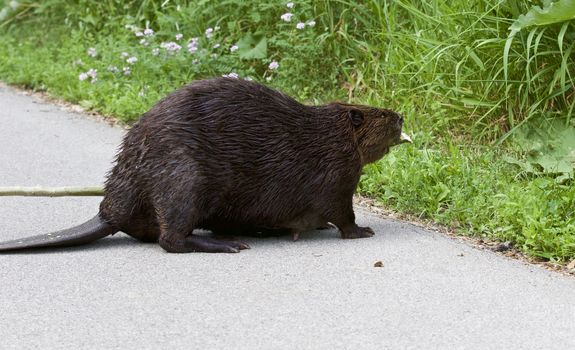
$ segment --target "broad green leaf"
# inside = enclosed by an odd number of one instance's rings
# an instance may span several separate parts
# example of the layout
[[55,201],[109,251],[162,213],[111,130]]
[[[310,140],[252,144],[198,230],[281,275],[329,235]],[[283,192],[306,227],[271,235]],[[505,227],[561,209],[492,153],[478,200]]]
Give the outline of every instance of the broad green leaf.
[[523,28],[535,25],[539,26],[562,22],[568,20],[575,19],[575,0],[560,0],[556,2],[551,2],[542,8],[538,6],[534,6],[525,14],[519,16],[509,29],[513,32],[517,32],[523,29]]
[[241,59],[261,59],[267,57],[267,39],[262,35],[257,35],[249,33],[237,42],[238,48],[238,54]]
[[573,177],[575,166],[575,126],[571,124],[566,124],[564,120],[555,119],[550,121],[544,120],[533,120],[523,125],[518,131],[513,141],[527,153],[526,160],[510,159],[505,159],[505,161],[520,166],[524,171],[536,174],[549,174],[560,175],[556,180],[561,181]]

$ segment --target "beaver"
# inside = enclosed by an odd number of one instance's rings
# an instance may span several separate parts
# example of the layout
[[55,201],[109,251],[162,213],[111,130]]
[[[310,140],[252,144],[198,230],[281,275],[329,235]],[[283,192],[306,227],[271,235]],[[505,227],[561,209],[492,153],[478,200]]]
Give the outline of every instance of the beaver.
[[342,239],[372,237],[374,230],[356,225],[352,200],[363,166],[379,159],[393,146],[402,142],[403,117],[394,111],[362,105],[339,103],[311,106],[302,104],[283,93],[252,81],[225,77],[192,82],[162,99],[140,118],[125,135],[111,171],[107,175],[103,198],[96,216],[81,225],[57,232],[1,243],[0,251],[55,246],[67,246],[84,244],[121,231],[143,242],[156,242],[168,252],[236,252],[250,247],[241,241],[217,239],[211,236],[194,233],[196,229],[209,230],[217,234],[290,233],[296,237],[301,232],[332,224],[340,230]]

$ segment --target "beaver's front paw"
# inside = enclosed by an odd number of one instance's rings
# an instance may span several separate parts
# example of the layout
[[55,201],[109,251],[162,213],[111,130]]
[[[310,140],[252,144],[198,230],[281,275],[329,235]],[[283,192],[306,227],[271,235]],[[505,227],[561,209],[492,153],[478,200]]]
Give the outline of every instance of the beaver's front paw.
[[341,233],[342,238],[346,239],[350,239],[361,238],[371,237],[374,235],[374,231],[371,228],[367,227],[362,227],[356,226],[352,228],[347,230],[342,230]]

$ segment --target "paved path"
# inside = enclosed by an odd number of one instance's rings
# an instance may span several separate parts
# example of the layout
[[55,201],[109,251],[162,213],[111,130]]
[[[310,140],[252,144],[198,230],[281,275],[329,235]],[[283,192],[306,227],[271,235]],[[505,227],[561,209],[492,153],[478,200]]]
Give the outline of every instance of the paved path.
[[[436,233],[428,232],[407,223],[391,221],[360,212],[358,222],[373,227],[377,234],[372,239],[340,240],[334,231],[305,234],[295,243],[286,238],[250,239],[252,249],[238,254],[167,254],[156,245],[141,244],[121,233],[89,246],[36,253],[0,255],[0,349],[322,349],[514,349],[575,349],[575,279],[556,274],[459,243]],[[0,186],[23,185],[96,185],[102,183],[123,131],[78,114],[68,113],[0,85]],[[97,212],[98,198],[34,198],[0,197],[0,241],[63,228],[82,222]],[[374,262],[382,260],[385,267],[375,269]]]

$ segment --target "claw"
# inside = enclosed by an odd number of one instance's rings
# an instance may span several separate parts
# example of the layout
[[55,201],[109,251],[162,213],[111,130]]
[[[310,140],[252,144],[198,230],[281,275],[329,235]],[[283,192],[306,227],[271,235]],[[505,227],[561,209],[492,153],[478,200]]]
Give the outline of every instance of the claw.
[[400,143],[411,143],[413,142],[409,135],[404,132],[402,132],[400,138]]

